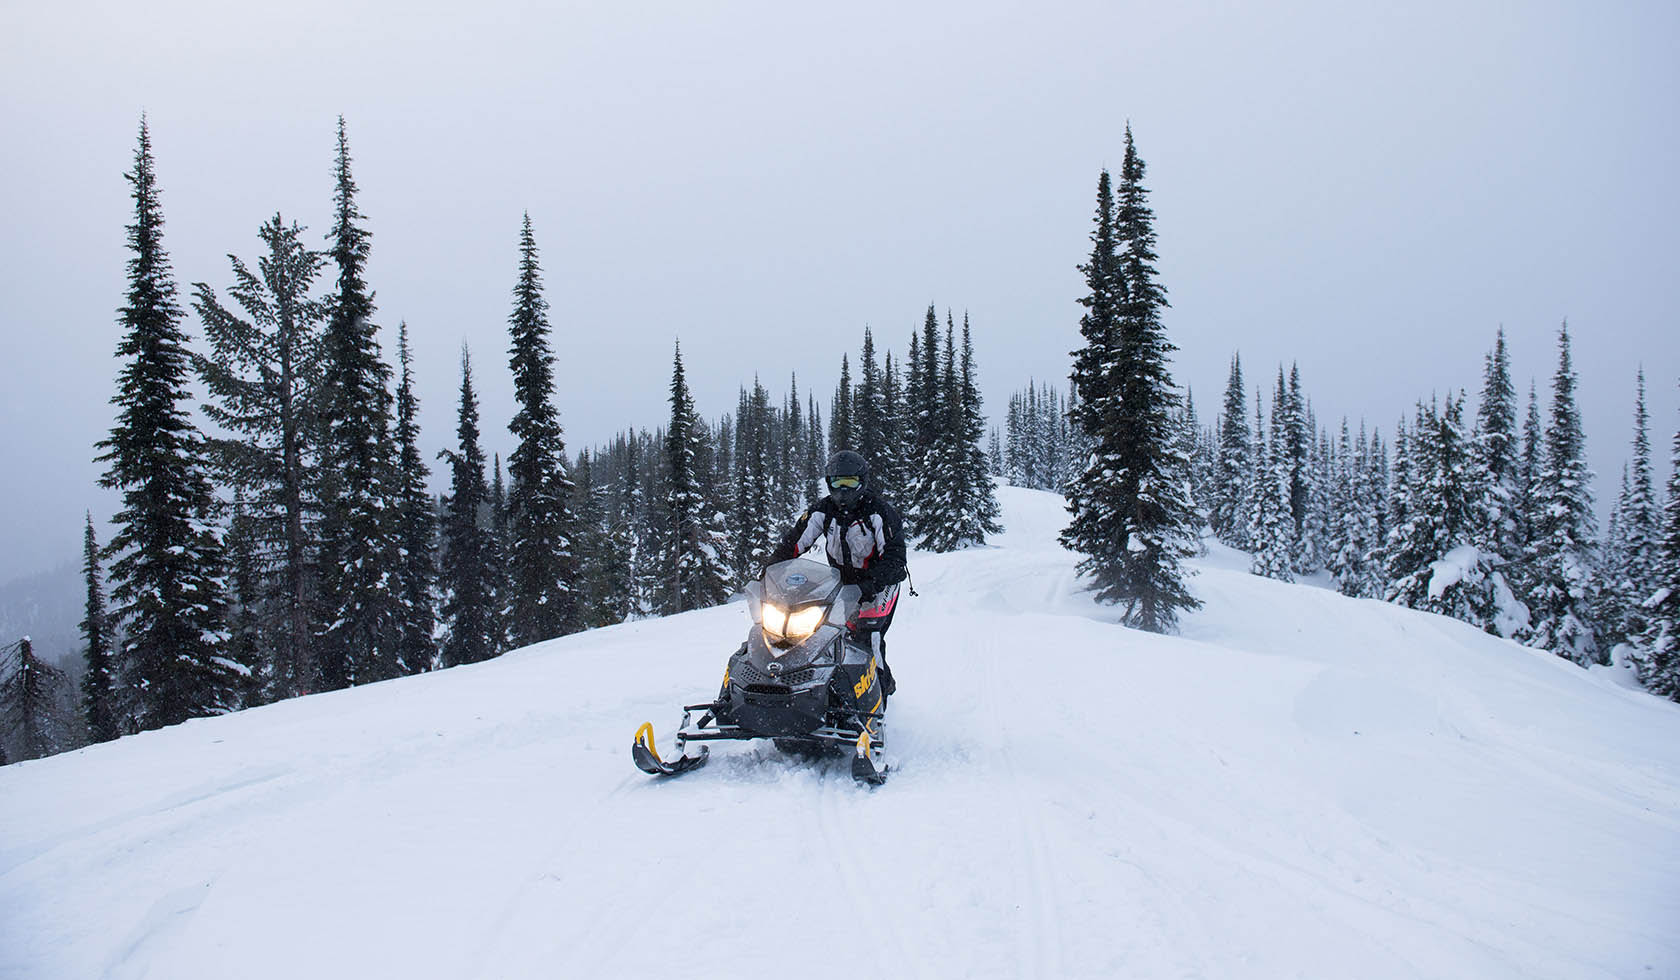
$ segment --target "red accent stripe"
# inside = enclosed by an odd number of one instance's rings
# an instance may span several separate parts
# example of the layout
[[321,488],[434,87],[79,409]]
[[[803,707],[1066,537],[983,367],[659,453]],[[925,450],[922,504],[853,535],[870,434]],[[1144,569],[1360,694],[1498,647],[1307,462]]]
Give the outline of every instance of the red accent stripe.
[[878,611],[874,611],[870,612],[860,611],[857,618],[861,619],[882,618],[890,614],[896,606],[896,602],[899,595],[896,590],[887,605]]

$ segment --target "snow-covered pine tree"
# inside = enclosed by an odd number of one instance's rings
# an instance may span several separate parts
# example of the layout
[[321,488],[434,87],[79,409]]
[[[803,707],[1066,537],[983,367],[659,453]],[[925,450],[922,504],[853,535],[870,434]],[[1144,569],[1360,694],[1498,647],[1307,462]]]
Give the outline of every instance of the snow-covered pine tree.
[[586,451],[580,454],[577,468],[580,499],[585,504],[580,513],[587,522],[588,558],[583,570],[586,601],[585,628],[596,628],[624,622],[631,614],[632,583],[630,577],[631,536],[629,523],[622,512],[617,483],[599,455],[593,457]]
[[1192,522],[1198,537],[1206,524],[1212,507],[1205,494],[1208,481],[1207,470],[1203,467],[1201,428],[1195,408],[1191,391],[1187,388],[1182,408],[1175,415],[1175,436],[1179,451],[1187,461],[1187,483],[1189,490],[1189,499],[1193,516]]
[[882,373],[881,426],[883,434],[878,458],[869,460],[871,472],[877,483],[896,504],[905,497],[907,442],[901,379],[898,367],[890,350],[885,355]]
[[1533,617],[1527,642],[1584,666],[1605,661],[1592,629],[1591,612],[1596,600],[1593,553],[1596,532],[1591,485],[1593,474],[1587,469],[1581,421],[1575,398],[1576,377],[1572,367],[1567,322],[1559,333],[1559,363],[1553,382],[1552,418],[1546,430],[1545,453],[1537,484],[1539,524],[1530,553],[1534,579],[1528,602]]
[[1485,524],[1471,444],[1462,422],[1464,394],[1448,396],[1444,406],[1421,410],[1410,449],[1410,533],[1392,555],[1389,601],[1450,616],[1485,629],[1493,623],[1496,611],[1490,561],[1474,542]]
[[752,392],[742,389],[735,429],[735,499],[731,522],[732,556],[731,581],[742,582],[755,578],[765,559],[777,543],[785,515],[777,513],[772,500],[773,463],[770,442],[772,420],[768,394],[755,376]]
[[1252,449],[1245,402],[1246,392],[1238,353],[1233,355],[1218,428],[1219,446],[1213,479],[1213,498],[1210,523],[1219,540],[1233,548],[1249,547],[1244,499],[1252,467]]
[[876,491],[884,489],[877,466],[884,445],[889,437],[884,428],[881,375],[871,330],[866,326],[859,364],[860,373],[852,394],[852,415],[854,427],[853,449],[870,462],[869,486]]
[[485,524],[492,502],[485,480],[485,459],[480,444],[479,412],[468,347],[463,343],[456,450],[444,450],[438,454],[450,466],[450,492],[445,496],[439,586],[442,594],[441,615],[442,637],[438,657],[443,667],[485,661],[503,652],[504,637],[499,621],[497,602],[498,583],[496,528]]
[[957,450],[957,485],[962,493],[962,515],[956,547],[985,544],[986,536],[1001,533],[1000,510],[990,472],[989,458],[981,443],[985,430],[985,418],[982,401],[975,379],[975,366],[969,322],[965,312],[960,359],[951,397],[956,407],[954,422],[956,427],[952,440]]
[[785,490],[780,502],[780,509],[790,516],[801,511],[809,500],[813,487],[813,478],[805,469],[808,452],[806,446],[808,433],[797,385],[797,378],[794,374],[790,379],[790,392],[785,413],[788,436],[788,453],[782,464],[781,483]]
[[1333,486],[1334,452],[1327,432],[1317,424],[1316,415],[1312,415],[1314,430],[1318,435],[1311,455],[1309,505],[1309,523],[1314,544],[1312,551],[1314,570],[1325,568],[1335,553],[1334,530],[1337,521]]
[[805,482],[808,488],[807,498],[814,500],[826,493],[822,476],[828,453],[827,445],[824,435],[825,431],[820,409],[814,394],[808,395],[806,418],[807,429],[806,454],[804,469]]
[[[1081,417],[1082,428],[1098,445],[1068,502],[1073,521],[1061,536],[1064,544],[1086,556],[1078,567],[1092,579],[1099,601],[1121,603],[1125,624],[1158,633],[1174,630],[1180,612],[1201,606],[1188,590],[1182,561],[1201,549],[1189,488],[1189,464],[1174,437],[1174,417],[1180,401],[1168,367],[1174,346],[1167,340],[1161,313],[1168,305],[1156,268],[1154,218],[1143,182],[1145,168],[1128,126],[1119,188],[1111,222],[1099,214],[1095,249],[1086,279],[1093,292],[1082,301],[1091,312],[1081,324],[1087,347],[1077,352],[1073,382],[1089,400]],[[1099,213],[1108,191],[1106,174],[1099,182]]]
[[334,226],[329,235],[329,254],[338,274],[325,335],[325,365],[319,414],[322,518],[320,531],[317,659],[322,686],[331,689],[395,677],[401,672],[397,649],[401,634],[400,607],[395,589],[401,564],[400,505],[389,366],[381,361],[372,293],[363,278],[372,244],[357,205],[343,117],[338,126]]
[[933,506],[930,496],[938,490],[933,472],[941,429],[942,414],[940,409],[941,379],[936,308],[929,304],[919,337],[913,333],[910,346],[910,367],[905,406],[909,450],[905,463],[905,482],[899,490],[897,500],[904,518],[905,532],[911,541],[928,534],[930,521],[924,521],[923,514]]
[[41,758],[74,748],[80,742],[71,684],[63,671],[34,655],[31,640],[27,637],[0,650],[0,744],[5,747],[4,757],[13,762]]
[[1250,544],[1250,573],[1285,582],[1293,582],[1293,565],[1291,558],[1294,537],[1289,508],[1288,464],[1282,419],[1278,416],[1285,399],[1280,367],[1278,392],[1275,396],[1270,438],[1267,437],[1258,388],[1256,392],[1256,412],[1251,469],[1247,495],[1249,503],[1247,538]]
[[1641,681],[1654,693],[1680,703],[1680,429],[1677,429],[1672,443],[1670,475],[1653,580],[1653,592],[1641,603],[1646,627],[1637,640],[1638,655],[1636,661]]
[[426,486],[431,471],[422,459],[419,447],[418,400],[414,392],[406,322],[399,322],[398,347],[400,372],[397,393],[396,437],[398,446],[397,483],[401,522],[398,538],[402,549],[396,591],[399,608],[398,658],[401,671],[411,674],[432,669],[437,652],[435,638],[438,611],[436,549],[437,528],[431,495]]
[[518,410],[508,429],[519,443],[509,459],[508,518],[510,545],[507,561],[510,594],[505,613],[513,645],[523,646],[579,629],[576,595],[577,559],[573,551],[572,485],[564,470],[566,455],[559,415],[553,401],[553,355],[549,337],[551,332],[531,220],[527,212],[521,221],[519,274],[510,318],[510,361]]
[[90,511],[86,517],[83,569],[86,587],[85,616],[79,627],[83,635],[85,671],[82,682],[82,715],[89,738],[94,742],[110,741],[121,735],[117,682],[112,660],[112,641],[106,608],[99,552]]
[[802,511],[806,502],[806,491],[800,471],[800,465],[803,459],[805,431],[799,400],[796,377],[790,375],[790,392],[777,416],[777,458],[773,473],[774,499],[773,513],[780,519],[790,519]]
[[[1290,514],[1295,527],[1291,556],[1294,571],[1298,574],[1309,574],[1318,569],[1315,563],[1317,547],[1311,537],[1308,516],[1310,504],[1310,452],[1312,441],[1305,396],[1300,383],[1298,365],[1292,364],[1282,410],[1284,451],[1288,467]],[[1274,419],[1279,410],[1274,406]]]
[[1341,594],[1357,597],[1365,595],[1367,573],[1366,558],[1371,548],[1369,504],[1367,487],[1368,477],[1364,456],[1367,450],[1366,435],[1362,425],[1357,445],[1351,436],[1348,419],[1343,416],[1334,468],[1335,524],[1329,544],[1332,550],[1328,567]]
[[169,259],[162,243],[163,219],[146,121],[142,118],[133,171],[125,176],[133,186],[136,220],[129,227],[128,297],[120,315],[125,334],[115,353],[126,361],[112,402],[119,410],[109,437],[99,442],[96,461],[107,465],[100,485],[121,492],[123,504],[113,521],[117,530],[107,549],[114,606],[112,620],[125,634],[115,657],[130,725],[142,731],[235,709],[248,667],[225,657],[223,555],[214,524],[215,503],[206,465],[204,439],[188,414],[190,360]]
[[247,610],[266,663],[267,698],[294,697],[317,688],[315,593],[320,512],[318,450],[322,419],[318,415],[325,356],[323,329],[329,306],[310,294],[324,258],[302,244],[303,227],[274,216],[258,230],[266,251],[255,272],[231,255],[235,282],[229,291],[244,315],[224,307],[207,284],[195,283],[195,304],[211,353],[193,359],[213,403],[203,406],[207,417],[231,435],[209,441],[223,481],[245,491],[257,577]]
[[1544,433],[1535,383],[1531,378],[1530,395],[1522,435],[1521,452],[1518,462],[1518,497],[1513,516],[1521,549],[1520,558],[1512,569],[1512,577],[1519,599],[1527,603],[1536,581],[1533,557],[1542,524],[1541,478],[1544,462]]
[[1520,501],[1518,441],[1515,394],[1510,375],[1507,349],[1502,327],[1497,331],[1495,348],[1486,356],[1483,381],[1474,433],[1474,454],[1483,490],[1487,498],[1484,512],[1488,525],[1479,531],[1480,547],[1491,556],[1500,569],[1521,559],[1520,531],[1515,511]]
[[965,454],[961,445],[962,412],[955,354],[954,325],[949,322],[940,361],[924,384],[931,378],[938,393],[931,446],[925,462],[919,503],[920,523],[912,539],[920,549],[936,552],[948,552],[961,546],[965,531],[961,526],[970,516],[965,512],[965,488],[961,487]]
[[663,580],[662,551],[665,536],[660,532],[664,522],[655,512],[652,471],[658,469],[652,462],[658,457],[645,448],[649,441],[645,433],[627,432],[625,461],[620,488],[628,534],[628,575],[630,600],[627,619],[654,615],[659,606]]
[[670,397],[672,412],[666,432],[666,472],[664,565],[666,588],[660,607],[665,615],[717,605],[726,600],[731,587],[727,563],[728,543],[699,474],[705,462],[699,459],[700,445],[706,434],[697,414],[685,378],[679,344],[675,353]]
[[1608,574],[1601,577],[1607,595],[1614,596],[1600,625],[1608,635],[1607,643],[1622,642],[1645,634],[1648,626],[1644,602],[1656,591],[1661,549],[1661,516],[1654,493],[1648,415],[1645,396],[1645,381],[1642,367],[1637,374],[1634,426],[1631,461],[1624,473],[1625,489],[1618,502],[1617,557]]
[[851,447],[857,438],[857,434],[853,417],[853,398],[851,372],[848,355],[843,353],[838,386],[834,394],[831,406],[829,440],[830,445],[845,448]]

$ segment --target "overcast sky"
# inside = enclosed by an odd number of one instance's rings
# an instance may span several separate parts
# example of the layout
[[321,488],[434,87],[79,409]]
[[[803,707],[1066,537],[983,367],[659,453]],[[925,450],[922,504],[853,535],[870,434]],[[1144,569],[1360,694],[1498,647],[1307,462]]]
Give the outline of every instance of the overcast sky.
[[1010,4],[568,3],[205,3],[63,2],[0,5],[0,407],[1,580],[79,558],[82,512],[108,519],[118,502],[95,486],[92,444],[110,430],[131,203],[127,182],[140,114],[149,118],[171,257],[184,298],[200,279],[227,294],[230,252],[254,260],[259,224],[278,211],[320,243],[330,221],[335,118],[344,115],[373,249],[369,272],[392,361],[398,320],[410,325],[427,455],[453,443],[461,342],[472,346],[488,451],[511,449],[507,330],[521,213],[532,216],[552,307],[559,406],[570,450],[663,421],[673,342],[680,336],[700,411],[717,418],[756,372],[780,396],[792,372],[827,405],[842,351],[856,351],[866,324],[900,357],[929,302],[972,319],[982,389],[994,418],[1030,376],[1066,384],[1098,170],[1118,168],[1128,119],[1147,163],[1179,382],[1192,388],[1205,418],[1216,410],[1233,350],[1268,392],[1279,362],[1296,362],[1322,420],[1364,416],[1387,436],[1415,399],[1479,384],[1482,357],[1503,324],[1521,389],[1535,376],[1546,398],[1560,322],[1573,329],[1591,464],[1612,494],[1629,447],[1635,370],[1647,370],[1660,480],[1680,414],[1680,275],[1679,4],[1646,3],[1235,4],[1177,3]]

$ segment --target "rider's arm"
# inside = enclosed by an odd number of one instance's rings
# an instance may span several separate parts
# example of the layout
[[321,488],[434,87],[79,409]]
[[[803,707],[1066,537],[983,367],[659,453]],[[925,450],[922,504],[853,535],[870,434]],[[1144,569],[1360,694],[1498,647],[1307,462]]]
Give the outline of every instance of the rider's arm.
[[803,514],[783,537],[777,546],[766,559],[766,566],[797,557],[814,542],[806,539],[815,535],[810,534],[810,526],[814,517],[819,517],[819,510],[814,507]]
[[907,575],[907,558],[901,518],[895,510],[883,508],[881,513],[885,546],[877,557],[871,561],[866,572],[867,578],[876,591],[904,580]]

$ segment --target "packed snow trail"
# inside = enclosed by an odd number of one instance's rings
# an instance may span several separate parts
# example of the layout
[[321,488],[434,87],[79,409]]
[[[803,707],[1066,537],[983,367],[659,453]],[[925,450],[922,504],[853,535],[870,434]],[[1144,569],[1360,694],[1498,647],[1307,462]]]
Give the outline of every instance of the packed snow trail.
[[630,735],[649,719],[666,746],[682,705],[710,697],[748,622],[740,605],[625,625],[537,645],[488,663],[303,699],[0,769],[0,978],[627,977],[1073,977],[1599,978],[1680,977],[1680,708],[1625,687],[1611,670],[1588,672],[1445,619],[1244,574],[1242,557],[1214,548],[1192,586],[1206,604],[1171,638],[1124,630],[1077,588],[1074,557],[1055,544],[1065,517],[1058,497],[1004,488],[1006,532],[991,548],[911,557],[919,598],[905,598],[889,646],[900,689],[889,710],[890,781],[875,791],[854,784],[844,759],[815,764],[785,757],[765,743],[715,743],[708,767],[675,780],[651,780],[630,765]]

